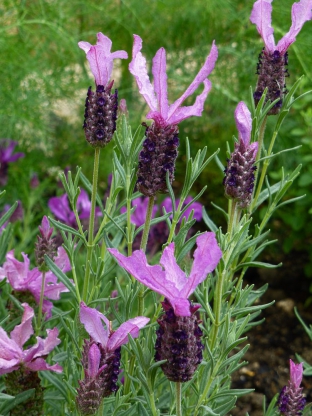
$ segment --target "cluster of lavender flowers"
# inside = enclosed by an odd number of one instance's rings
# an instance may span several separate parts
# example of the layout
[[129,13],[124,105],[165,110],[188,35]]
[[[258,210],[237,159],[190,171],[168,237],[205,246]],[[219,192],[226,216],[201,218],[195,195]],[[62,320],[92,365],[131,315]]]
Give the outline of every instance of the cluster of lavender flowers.
[[[224,235],[207,216],[205,221],[212,231],[198,232],[190,230],[194,222],[203,220],[203,206],[189,192],[196,177],[207,164],[199,151],[195,159],[188,158],[185,181],[191,185],[182,189],[181,198],[175,199],[172,188],[179,145],[179,123],[190,117],[203,115],[205,101],[212,86],[208,77],[214,69],[218,56],[215,40],[203,65],[185,92],[172,104],[168,103],[166,64],[166,51],[161,47],[155,54],[152,65],[153,85],[148,75],[147,63],[141,52],[143,40],[135,34],[129,70],[150,110],[146,117],[152,124],[143,123],[145,134],[138,146],[131,134],[123,138],[125,145],[122,149],[117,126],[118,106],[118,91],[112,92],[114,82],[111,78],[114,59],[128,59],[126,51],[111,52],[112,41],[106,36],[98,32],[96,46],[84,41],[77,44],[85,52],[95,81],[95,91],[90,87],[87,93],[83,127],[87,141],[95,150],[93,183],[81,179],[91,195],[78,186],[80,171],[73,182],[71,174],[61,176],[67,194],[49,199],[48,206],[58,221],[43,217],[35,250],[36,267],[31,269],[29,257],[22,252],[23,262],[14,257],[14,250],[9,251],[0,272],[0,282],[6,279],[10,287],[11,302],[7,305],[12,317],[18,317],[17,311],[23,310],[21,321],[9,334],[0,327],[0,375],[5,375],[5,389],[8,394],[16,395],[30,388],[36,389],[36,399],[27,401],[27,413],[35,415],[42,414],[44,390],[41,385],[39,371],[62,372],[60,364],[51,365],[46,361],[49,353],[61,343],[58,327],[50,328],[52,319],[57,319],[71,341],[64,348],[72,348],[74,358],[68,367],[77,369],[65,381],[70,384],[68,406],[83,416],[102,415],[104,399],[114,394],[118,408],[140,406],[143,395],[154,416],[158,414],[154,392],[156,372],[159,366],[168,381],[175,383],[176,403],[167,405],[166,412],[182,416],[182,386],[192,386],[198,400],[189,406],[193,414],[225,414],[234,407],[236,398],[231,398],[228,380],[231,373],[241,365],[239,361],[246,349],[233,353],[242,341],[241,334],[247,330],[260,308],[251,304],[262,294],[242,285],[242,278],[247,268],[266,245],[255,248],[263,239],[260,233],[254,239],[248,232],[253,204],[261,190],[262,180],[257,181],[263,138],[259,132],[255,133],[255,106],[259,105],[266,115],[278,115],[287,93],[285,82],[288,48],[294,41],[304,22],[312,19],[312,0],[303,0],[293,5],[291,30],[275,45],[271,24],[272,0],[256,0],[250,17],[265,43],[257,68],[258,79],[251,111],[243,100],[237,104],[234,115],[239,136],[228,159],[223,182],[225,195],[229,200],[228,230]],[[285,416],[301,415],[305,405],[301,386],[303,366],[290,361],[290,381],[280,394],[276,411]],[[114,157],[114,172],[105,208],[96,206],[100,199],[97,194],[98,170],[100,151],[111,142],[117,129]],[[68,292],[73,306],[71,320],[57,312],[52,302],[58,300],[63,292]],[[129,161],[134,154],[138,159],[130,166],[128,178],[118,158],[118,150],[125,155],[130,148]],[[194,93],[202,83],[203,89],[192,105],[182,106],[183,102]],[[50,222],[61,232],[64,246],[58,247]],[[103,297],[115,278],[118,287],[113,296]],[[127,207],[116,202],[121,188],[125,190]],[[141,381],[140,397],[131,397],[137,380]],[[129,132],[123,102],[123,131]],[[158,193],[171,195],[155,205]],[[3,160],[9,163],[13,149],[12,144]],[[85,265],[81,267],[82,248],[85,248]],[[34,332],[32,321],[35,316],[34,307],[38,310]],[[39,336],[44,328],[48,333],[46,340]],[[228,395],[230,400],[221,405],[219,400]],[[156,212],[164,216],[164,221],[157,221]],[[53,379],[56,387],[61,379]],[[265,222],[257,228],[262,232]],[[184,270],[181,265],[183,259],[186,264]],[[116,320],[120,326],[114,330]],[[34,345],[33,333],[38,341]],[[23,155],[17,153],[14,160]],[[239,279],[236,273],[242,269]],[[117,300],[123,307],[117,307]]]

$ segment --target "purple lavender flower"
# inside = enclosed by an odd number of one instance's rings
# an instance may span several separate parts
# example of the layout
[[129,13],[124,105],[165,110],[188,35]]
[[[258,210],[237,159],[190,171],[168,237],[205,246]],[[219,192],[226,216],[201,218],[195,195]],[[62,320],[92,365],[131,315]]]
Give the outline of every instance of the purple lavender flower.
[[300,416],[305,406],[306,401],[302,393],[302,389],[300,386],[302,380],[303,370],[303,363],[296,364],[290,359],[290,379],[287,386],[283,387],[278,400],[278,406],[279,410],[283,416]]
[[282,104],[284,95],[287,93],[285,81],[285,76],[289,76],[288,70],[284,68],[288,65],[288,60],[287,49],[295,40],[303,25],[307,21],[312,19],[312,0],[302,0],[292,5],[292,24],[288,33],[275,46],[274,34],[274,30],[271,26],[272,0],[257,0],[254,4],[250,19],[257,27],[257,29],[264,42],[264,48],[259,57],[259,62],[257,66],[258,82],[254,95],[255,103],[258,103],[263,93],[265,88],[268,88],[267,99],[271,101],[279,100],[268,114],[277,114]]
[[[131,203],[134,208],[135,206],[135,210],[131,215],[131,222],[137,226],[138,227],[139,227],[145,223],[149,200],[145,197],[141,197],[134,199]],[[158,206],[154,204],[152,214],[152,219],[154,218],[156,213],[158,210]],[[127,210],[126,206],[121,208],[121,213],[125,213]]]
[[157,338],[155,346],[156,353],[155,360],[168,360],[161,367],[169,380],[177,382],[184,382],[190,380],[202,358],[203,345],[200,340],[202,333],[195,313],[201,305],[192,305],[188,299],[197,287],[216,267],[222,255],[221,251],[212,232],[206,232],[196,239],[197,247],[194,253],[194,262],[188,279],[176,262],[174,255],[174,242],[166,247],[161,257],[160,262],[164,269],[158,265],[149,266],[143,251],[136,251],[129,257],[125,257],[115,249],[107,249],[117,259],[119,264],[140,282],[161,295],[166,296],[163,303],[164,314],[157,320],[160,326],[157,332]]
[[[74,213],[70,208],[68,199],[67,194],[63,194],[62,196],[58,197],[54,197],[50,198],[48,204],[49,208],[56,218],[66,224],[74,228],[77,228],[76,218]],[[80,193],[77,200],[77,209],[80,220],[89,219],[91,207],[91,202],[87,193],[84,189],[80,189]],[[102,215],[100,209],[97,207],[95,212],[96,216]]]
[[[197,221],[201,221],[202,219],[202,213],[203,205],[198,202],[195,201],[188,207],[179,221],[180,223],[184,217],[186,221],[187,220],[192,210],[194,211],[193,218]],[[163,206],[166,210],[166,212],[172,211],[172,202],[170,197],[166,197],[160,205],[161,211]],[[183,210],[186,205],[190,203],[193,198],[189,195],[185,200],[183,204],[182,209]],[[180,202],[180,199],[176,199],[176,210]]]
[[15,141],[8,139],[1,139],[0,142],[0,186],[5,186],[7,182],[8,163],[10,163],[14,162],[19,159],[19,158],[24,157],[24,153],[19,152],[14,154],[13,153],[15,148],[18,143]]
[[235,144],[235,149],[230,158],[225,169],[225,176],[224,180],[225,194],[228,198],[235,200],[240,208],[245,208],[250,204],[255,180],[254,172],[256,168],[254,165],[258,149],[258,142],[250,143],[252,125],[251,114],[244,102],[240,102],[237,106],[235,112],[235,118],[237,127],[239,134],[239,142]]
[[[192,116],[200,116],[204,108],[204,102],[211,88],[211,83],[207,78],[214,68],[218,53],[217,48],[213,41],[211,51],[200,71],[182,96],[169,106],[167,95],[166,52],[164,48],[160,48],[154,57],[152,71],[154,78],[154,87],[151,83],[147,71],[146,61],[141,52],[142,46],[142,40],[138,35],[134,35],[133,55],[129,68],[130,72],[134,75],[140,92],[151,110],[146,117],[154,120],[151,126],[146,127],[146,138],[143,144],[143,149],[140,154],[139,159],[138,180],[137,185],[140,192],[149,197],[161,193],[167,192],[166,179],[166,174],[168,170],[170,182],[174,179],[175,162],[179,143],[178,132],[179,134],[178,123]],[[193,94],[202,82],[204,86],[204,91],[198,95],[193,106],[181,107],[186,98]]]
[[45,340],[37,336],[37,344],[28,348],[23,351],[23,346],[29,339],[33,333],[32,320],[34,316],[34,311],[27,303],[23,303],[24,311],[21,324],[16,326],[11,332],[9,337],[2,327],[0,327],[0,375],[6,374],[21,369],[27,372],[32,371],[34,372],[48,370],[58,372],[62,372],[62,367],[58,364],[50,366],[45,360],[46,357],[61,341],[57,338],[58,334],[58,328],[47,329],[48,336]]
[[56,254],[56,245],[54,239],[55,238],[51,238],[53,232],[53,228],[50,225],[48,218],[45,215],[42,220],[41,226],[39,226],[40,235],[38,235],[38,241],[36,242],[35,249],[36,264],[41,272],[50,270],[46,265],[44,256],[46,255],[53,260]]
[[[0,266],[0,281],[6,277],[9,283],[17,296],[17,292],[30,293],[33,297],[37,304],[39,305],[42,281],[42,272],[40,272],[38,268],[30,269],[30,262],[27,255],[23,253],[22,254],[24,261],[20,262],[14,258],[14,250],[7,253],[5,262],[1,268]],[[45,313],[47,319],[51,317],[52,313],[51,312],[53,305],[53,303],[46,299],[59,300],[61,292],[68,292],[68,290],[63,283],[57,283],[57,277],[49,270],[45,275],[45,285],[44,294],[45,298],[43,302],[43,313]],[[71,269],[70,263],[67,254],[63,247],[59,247],[57,256],[54,260],[55,264],[65,273]]]
[[[136,317],[125,322],[115,331],[112,330],[110,321],[101,313],[98,310],[88,307],[82,302],[80,305],[80,320],[83,325],[90,336],[90,340],[85,340],[83,356],[82,362],[86,375],[85,379],[79,382],[77,401],[78,406],[83,415],[94,414],[103,399],[119,389],[117,385],[121,357],[120,352],[121,346],[128,342],[128,336],[129,334],[134,338],[138,337],[140,329],[144,327],[149,321],[149,318],[143,317]],[[94,394],[94,386],[95,388],[96,394]],[[105,324],[106,328],[104,328],[103,323]]]
[[124,51],[110,52],[112,44],[111,40],[106,36],[99,32],[97,35],[97,45],[92,45],[87,42],[81,41],[77,45],[86,52],[86,56],[89,62],[91,70],[95,78],[96,92],[92,92],[91,86],[88,91],[85,108],[85,114],[84,127],[86,139],[92,147],[103,147],[110,142],[116,127],[118,100],[117,89],[113,95],[111,91],[114,81],[109,82],[113,68],[113,63],[114,59],[127,59],[129,55]]

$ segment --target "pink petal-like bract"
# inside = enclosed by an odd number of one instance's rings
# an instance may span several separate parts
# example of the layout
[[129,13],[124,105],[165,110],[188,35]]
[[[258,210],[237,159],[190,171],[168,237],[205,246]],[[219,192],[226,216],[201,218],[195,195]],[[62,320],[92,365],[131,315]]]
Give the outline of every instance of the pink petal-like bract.
[[[205,100],[211,88],[211,83],[207,78],[213,69],[218,55],[217,47],[213,41],[210,53],[202,67],[191,84],[178,100],[169,106],[168,102],[167,93],[166,56],[166,52],[164,48],[160,48],[153,59],[152,71],[154,78],[154,87],[151,83],[147,71],[147,67],[146,60],[141,53],[142,45],[142,40],[138,35],[134,35],[133,56],[129,68],[130,72],[134,75],[141,95],[143,96],[151,111],[145,116],[149,119],[153,119],[159,124],[167,125],[176,124],[185,119],[192,116],[200,116],[203,110]],[[185,107],[181,106],[185,99],[194,93],[201,83],[204,83],[204,89],[202,93],[198,95],[193,105]]]
[[134,318],[129,320],[121,324],[119,328],[110,336],[107,346],[109,350],[114,351],[122,345],[128,342],[128,335],[130,334],[132,338],[137,338],[139,335],[139,330],[145,326],[151,319],[141,316]]
[[307,21],[312,20],[312,0],[301,0],[301,1],[294,3],[292,7],[292,24],[288,33],[284,35],[284,36],[278,43],[276,48],[280,53],[284,54],[290,45],[296,41],[296,37],[302,28],[303,24]]
[[85,51],[87,58],[89,62],[91,71],[95,79],[96,85],[101,85],[106,86],[110,79],[113,68],[113,60],[117,58],[122,59],[128,59],[128,54],[124,51],[120,50],[112,53],[110,52],[112,44],[111,40],[100,32],[97,35],[97,41],[96,45],[91,45],[90,43],[82,41],[77,44],[81,49]]
[[[86,330],[93,339],[97,342],[106,347],[107,345],[109,334],[109,326],[110,324],[108,319],[101,313],[95,309],[87,307],[85,303],[81,301],[80,306],[80,322],[84,325]],[[102,322],[103,320],[107,328],[105,329]]]
[[243,141],[246,147],[249,145],[252,128],[252,123],[251,114],[246,104],[242,101],[237,105],[235,112],[235,118],[237,129],[239,133],[239,139]]
[[295,364],[290,358],[290,381],[297,387],[295,388],[299,388],[302,381],[303,369],[303,363]]
[[273,53],[275,49],[274,33],[274,29],[271,26],[271,20],[272,6],[271,4],[273,0],[257,0],[254,4],[250,18],[251,22],[256,25],[258,32],[264,41],[265,47],[267,51]]
[[148,265],[145,254],[142,250],[134,251],[132,255],[127,257],[119,253],[117,249],[107,249],[117,260],[119,264],[139,281],[151,289],[167,298],[171,304],[177,316],[191,316],[190,305],[188,298],[194,291],[197,286],[215,269],[222,255],[222,253],[217,243],[214,232],[206,232],[199,236],[196,241],[197,245],[194,255],[194,260],[190,276],[186,277],[185,273],[179,267],[174,256],[174,242],[166,247],[160,260],[160,264],[163,266],[164,270],[158,265],[152,266]]

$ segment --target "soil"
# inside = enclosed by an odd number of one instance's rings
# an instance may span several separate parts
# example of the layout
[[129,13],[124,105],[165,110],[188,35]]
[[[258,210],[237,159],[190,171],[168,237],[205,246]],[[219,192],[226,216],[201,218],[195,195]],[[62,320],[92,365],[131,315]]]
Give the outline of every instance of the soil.
[[[247,412],[252,416],[263,416],[263,395],[266,395],[267,405],[274,396],[288,383],[289,373],[289,358],[298,363],[297,353],[312,365],[312,342],[298,320],[294,312],[295,306],[308,327],[312,322],[312,306],[307,306],[307,299],[312,296],[309,287],[311,280],[304,276],[303,268],[307,261],[307,254],[293,252],[288,258],[282,259],[283,263],[282,267],[274,269],[250,269],[245,281],[249,284],[254,284],[256,289],[269,282],[269,288],[260,300],[261,304],[265,304],[275,300],[275,304],[262,311],[262,316],[266,321],[249,331],[247,342],[250,346],[245,356],[248,363],[234,374],[232,388],[252,388],[256,391],[237,399],[236,408],[229,413],[233,416],[245,416]],[[304,377],[302,383],[308,404],[312,400],[312,377]],[[266,259],[262,261],[269,261],[273,259]]]

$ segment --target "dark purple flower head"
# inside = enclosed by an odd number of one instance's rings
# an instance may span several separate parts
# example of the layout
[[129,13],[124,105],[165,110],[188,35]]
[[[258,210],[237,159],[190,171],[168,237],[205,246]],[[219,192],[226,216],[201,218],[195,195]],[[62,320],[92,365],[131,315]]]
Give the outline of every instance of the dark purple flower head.
[[[211,88],[211,83],[207,78],[214,68],[218,53],[217,47],[213,41],[211,51],[203,66],[183,95],[177,100],[173,104],[169,105],[167,95],[166,55],[165,48],[160,48],[153,59],[152,71],[154,78],[154,85],[151,84],[147,71],[147,66],[146,61],[141,52],[142,46],[142,40],[138,35],[134,35],[134,40],[132,56],[132,60],[129,67],[130,72],[134,75],[140,92],[151,110],[146,117],[153,120],[161,126],[177,124],[183,120],[192,116],[200,116],[203,110],[205,100]],[[202,82],[204,85],[204,90],[196,99],[194,104],[186,107],[182,107],[182,103],[186,100],[186,98],[193,94]]]
[[258,31],[264,42],[266,52],[277,55],[277,51],[280,55],[284,55],[291,44],[295,42],[297,36],[305,22],[312,19],[312,0],[302,0],[297,3],[294,3],[292,7],[292,24],[288,33],[284,35],[282,39],[275,46],[274,34],[274,30],[271,26],[272,0],[257,0],[254,4],[250,19],[252,23],[256,25]]
[[[42,273],[38,268],[30,269],[30,262],[27,255],[22,253],[25,262],[21,262],[15,259],[14,254],[14,250],[7,253],[5,262],[1,268],[0,266],[0,281],[7,277],[8,282],[16,292],[30,292],[33,296],[37,304],[39,305],[42,282]],[[51,312],[53,305],[48,299],[55,300],[59,300],[61,292],[68,292],[68,290],[63,283],[58,283],[57,278],[51,271],[47,271],[45,277],[45,283],[43,307],[43,313],[45,313],[47,318],[51,317],[52,313]],[[63,247],[59,247],[57,256],[54,260],[55,264],[65,273],[71,269],[70,263],[67,255]]]
[[100,85],[105,87],[108,83],[110,79],[113,68],[113,63],[114,59],[128,59],[128,53],[122,50],[111,53],[112,41],[106,36],[99,32],[97,35],[97,41],[96,45],[92,45],[88,42],[82,41],[77,44],[81,49],[85,51],[87,58],[89,62],[91,71],[94,76],[96,85]]
[[187,277],[176,262],[174,255],[174,242],[166,247],[161,257],[160,262],[161,265],[149,266],[147,262],[146,256],[143,250],[135,251],[130,257],[126,257],[119,253],[117,249],[107,249],[117,260],[120,265],[144,285],[166,297],[173,309],[176,316],[191,316],[189,297],[200,283],[206,279],[207,275],[215,269],[222,255],[222,253],[217,243],[214,232],[205,232],[196,239],[197,247],[194,253],[194,260],[190,275]]
[[229,198],[235,200],[238,204],[240,208],[245,208],[250,204],[254,186],[255,174],[254,176],[255,166],[254,166],[258,148],[258,141],[250,144],[252,125],[251,114],[244,102],[240,102],[237,106],[235,112],[235,118],[237,127],[239,134],[239,142],[235,145],[235,149],[228,161],[225,171],[224,185],[225,189],[225,195]]
[[49,269],[46,264],[45,259],[46,254],[52,261],[56,255],[56,249],[57,247],[54,238],[51,238],[53,232],[53,228],[50,225],[48,218],[45,215],[42,220],[41,226],[39,226],[40,235],[38,235],[36,244],[35,245],[35,252],[36,264],[39,270],[43,272],[44,271],[48,271]]
[[302,380],[303,370],[303,363],[296,364],[290,359],[290,379],[287,386],[284,386],[279,396],[278,401],[278,408],[281,415],[286,416],[300,416],[305,406],[306,400],[302,393],[302,389],[300,386]]
[[58,372],[62,372],[62,367],[58,364],[50,366],[45,360],[46,357],[61,341],[57,338],[58,334],[58,328],[48,329],[47,330],[48,337],[44,339],[37,337],[37,344],[23,349],[24,345],[34,333],[32,325],[32,320],[34,316],[34,311],[27,303],[23,303],[24,311],[21,324],[16,326],[11,332],[9,337],[2,327],[0,330],[0,375],[12,372],[21,368],[23,368],[29,371],[39,371],[48,370]]
[[15,141],[8,139],[1,139],[0,142],[0,185],[2,186],[6,185],[7,181],[8,162],[9,163],[14,162],[19,159],[19,158],[24,157],[24,153],[19,152],[14,154],[13,153],[15,148],[18,143]]

